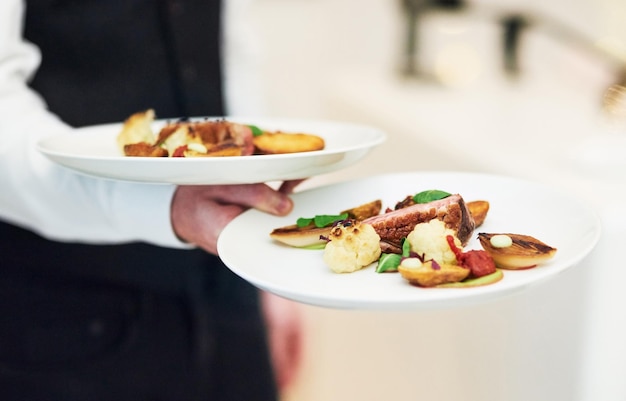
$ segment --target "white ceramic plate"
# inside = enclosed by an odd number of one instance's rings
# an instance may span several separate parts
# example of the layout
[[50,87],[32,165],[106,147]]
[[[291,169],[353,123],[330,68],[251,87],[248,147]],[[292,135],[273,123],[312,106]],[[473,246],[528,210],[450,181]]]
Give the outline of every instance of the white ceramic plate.
[[[74,133],[45,138],[38,143],[38,149],[52,160],[64,166],[85,174],[110,179],[154,183],[189,184],[233,184],[263,182],[305,178],[327,173],[352,165],[361,159],[374,147],[384,142],[386,135],[373,127],[339,122],[306,120],[234,118],[228,117],[229,121],[239,122],[256,125],[263,129],[316,134],[324,138],[326,145],[323,151],[277,155],[264,155],[233,157],[189,158],[160,158],[126,157],[120,155],[115,139],[121,128],[121,124],[112,124],[83,128]],[[165,121],[155,122],[155,130],[163,125]]]
[[[237,274],[258,287],[299,302],[328,307],[382,309],[454,306],[459,306],[512,294],[549,278],[558,279],[558,274],[578,263],[597,243],[600,233],[600,223],[595,213],[576,199],[539,184],[506,177],[464,173],[404,173],[379,176],[321,187],[295,194],[295,208],[289,217],[276,217],[253,210],[244,213],[230,223],[219,238],[218,251],[225,264]],[[442,289],[437,288],[425,289],[410,285],[397,273],[376,274],[374,264],[355,273],[343,274],[332,273],[322,260],[323,251],[299,249],[282,245],[270,239],[269,234],[274,228],[295,223],[297,217],[311,217],[317,214],[335,214],[342,210],[377,199],[383,200],[383,208],[392,206],[404,197],[428,189],[438,189],[461,194],[465,200],[488,200],[491,206],[485,223],[474,232],[506,232],[530,235],[558,249],[552,260],[535,268],[521,271],[504,271],[504,278],[499,282],[485,287]],[[475,234],[466,249],[481,249]]]

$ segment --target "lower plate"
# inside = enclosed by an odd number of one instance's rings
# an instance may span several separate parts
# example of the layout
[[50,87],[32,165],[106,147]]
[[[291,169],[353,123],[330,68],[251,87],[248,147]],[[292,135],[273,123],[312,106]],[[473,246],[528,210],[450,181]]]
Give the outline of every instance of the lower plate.
[[[575,265],[591,251],[599,239],[600,223],[594,212],[576,199],[543,185],[522,180],[499,176],[463,173],[402,173],[378,176],[321,187],[294,194],[295,208],[289,217],[276,217],[254,210],[247,211],[231,222],[224,230],[218,241],[218,251],[224,263],[238,275],[260,288],[299,302],[327,307],[340,308],[393,309],[402,308],[432,308],[446,306],[463,306],[469,303],[494,299],[517,292],[548,279],[558,279],[558,274]],[[483,287],[444,289],[434,288],[428,289],[411,286],[397,273],[376,274],[374,264],[354,273],[334,274],[322,261],[323,251],[291,248],[273,241],[268,235],[274,228],[291,224],[299,217],[310,217],[317,214],[335,214],[342,210],[377,199],[383,200],[383,208],[392,207],[405,197],[427,189],[438,189],[461,194],[466,201],[488,200],[491,207],[485,223],[477,229],[466,249],[481,249],[476,237],[477,232],[506,232],[530,235],[558,249],[553,260],[534,268],[520,271],[504,271],[504,277],[500,282]]]

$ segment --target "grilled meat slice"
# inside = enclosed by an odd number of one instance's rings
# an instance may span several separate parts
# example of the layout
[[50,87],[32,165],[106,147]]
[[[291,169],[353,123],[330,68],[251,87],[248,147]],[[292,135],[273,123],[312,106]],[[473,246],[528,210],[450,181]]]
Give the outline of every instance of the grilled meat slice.
[[384,253],[401,253],[402,239],[407,237],[417,224],[437,218],[443,221],[447,227],[453,230],[463,245],[467,244],[474,230],[475,224],[463,199],[458,193],[442,199],[424,204],[416,204],[389,211],[383,214],[371,217],[362,222],[372,225],[381,238],[381,247]]

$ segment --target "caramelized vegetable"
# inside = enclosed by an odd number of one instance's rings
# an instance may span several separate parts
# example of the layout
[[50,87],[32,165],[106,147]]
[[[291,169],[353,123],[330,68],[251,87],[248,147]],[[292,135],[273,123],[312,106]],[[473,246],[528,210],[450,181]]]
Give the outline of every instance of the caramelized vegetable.
[[[546,244],[532,236],[506,233],[507,234],[479,233],[478,238],[483,248],[493,259],[497,267],[504,269],[524,269],[533,267],[550,259],[555,255],[557,249]],[[505,235],[511,238],[511,245],[506,247],[493,246],[491,239],[499,235]]]

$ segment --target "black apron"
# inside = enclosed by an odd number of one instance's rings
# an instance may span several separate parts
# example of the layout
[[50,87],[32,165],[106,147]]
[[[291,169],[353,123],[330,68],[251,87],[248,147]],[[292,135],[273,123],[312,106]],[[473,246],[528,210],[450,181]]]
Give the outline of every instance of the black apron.
[[[201,251],[164,249],[141,243],[101,246],[49,241],[29,231],[0,221],[0,391],[3,400],[124,400],[165,399],[275,400],[275,390],[268,361],[264,328],[259,312],[257,291],[225,268],[218,258]],[[220,2],[216,0],[28,0],[24,36],[42,50],[43,61],[30,86],[43,96],[52,111],[73,127],[121,121],[134,112],[153,107],[160,118],[188,116],[224,115],[220,58]]]

